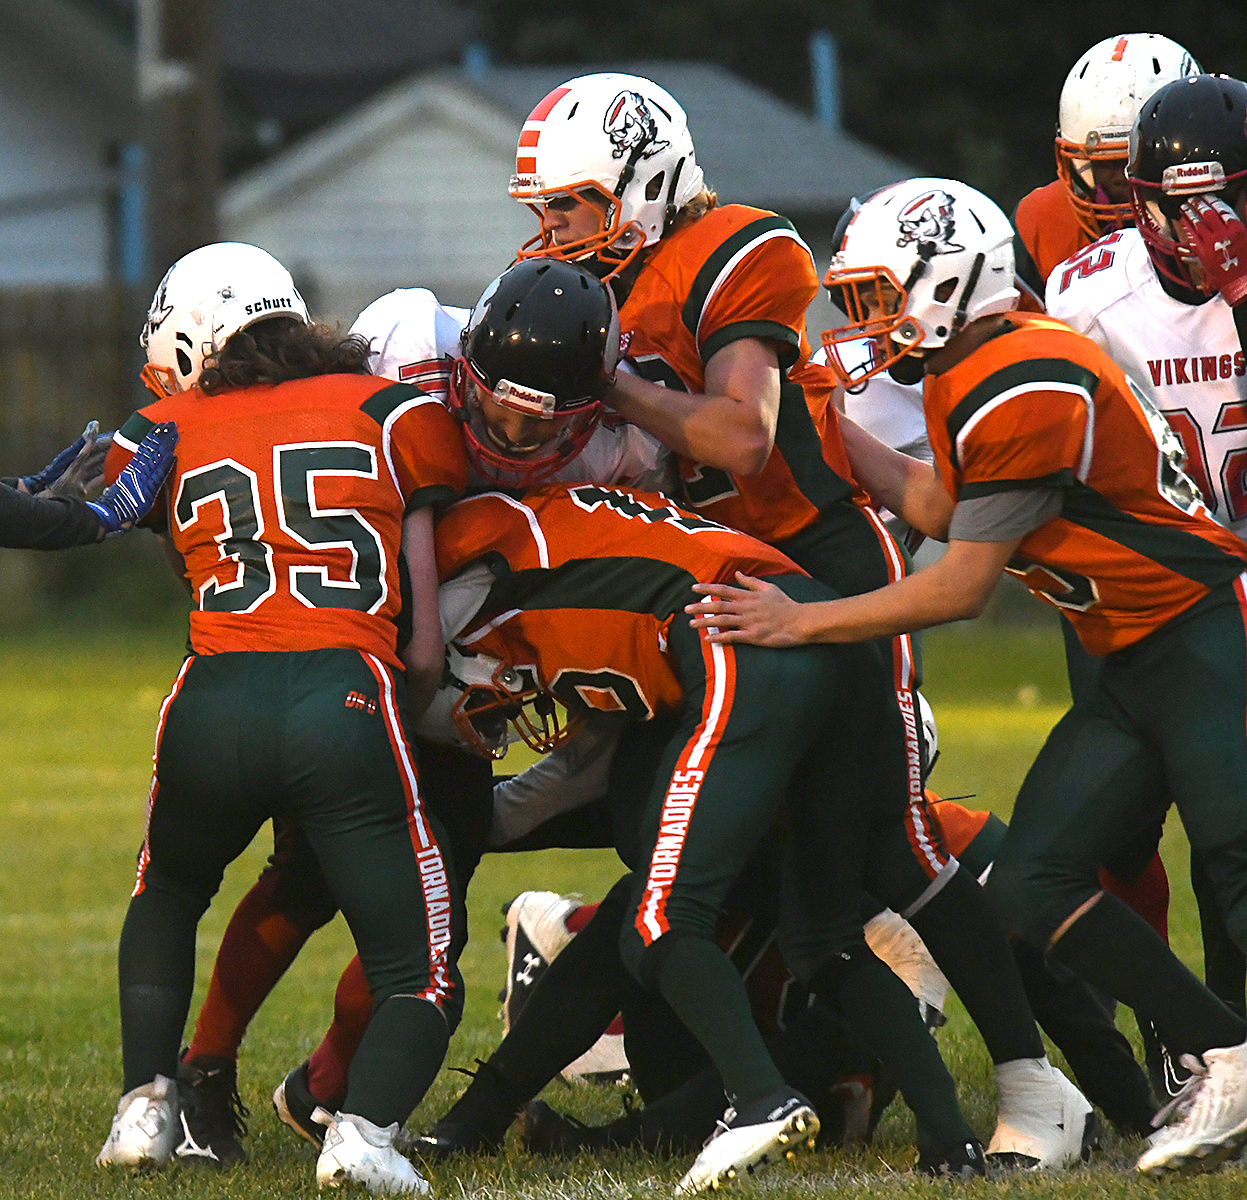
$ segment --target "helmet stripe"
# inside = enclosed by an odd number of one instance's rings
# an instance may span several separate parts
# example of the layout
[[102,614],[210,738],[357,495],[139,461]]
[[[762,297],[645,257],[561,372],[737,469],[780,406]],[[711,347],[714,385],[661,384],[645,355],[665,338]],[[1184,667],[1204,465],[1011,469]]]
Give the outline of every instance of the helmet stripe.
[[543,122],[551,110],[560,99],[571,90],[566,86],[557,88],[547,95],[531,112],[526,124]]

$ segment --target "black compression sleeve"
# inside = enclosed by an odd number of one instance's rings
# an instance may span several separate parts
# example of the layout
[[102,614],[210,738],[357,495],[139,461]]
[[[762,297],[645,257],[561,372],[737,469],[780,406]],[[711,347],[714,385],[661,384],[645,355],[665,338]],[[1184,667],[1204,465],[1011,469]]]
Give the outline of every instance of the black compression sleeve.
[[1247,353],[1247,302],[1239,304],[1231,308],[1240,346]]
[[97,516],[83,501],[57,497],[34,497],[18,491],[12,487],[0,485],[0,546],[11,548],[24,548],[52,550],[93,543],[99,539],[101,525]]

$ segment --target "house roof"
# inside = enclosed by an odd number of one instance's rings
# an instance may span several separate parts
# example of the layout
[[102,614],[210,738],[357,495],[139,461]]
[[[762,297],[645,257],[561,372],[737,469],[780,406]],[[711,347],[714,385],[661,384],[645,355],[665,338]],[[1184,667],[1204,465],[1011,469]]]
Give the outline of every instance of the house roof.
[[839,129],[831,129],[728,70],[706,62],[657,60],[597,66],[495,67],[476,74],[457,73],[462,81],[512,117],[516,133],[531,110],[544,96],[573,75],[612,69],[649,78],[666,88],[685,108],[697,153],[707,181],[726,201],[747,203],[792,215],[840,211],[848,199],[916,173],[912,168]]
[[644,75],[666,87],[684,105],[707,182],[727,201],[753,204],[794,216],[831,216],[839,213],[848,199],[914,173],[909,167],[840,130],[830,129],[723,68],[704,63],[654,61],[607,66],[491,67],[481,71],[439,70],[407,79],[297,143],[238,180],[226,191],[226,213],[239,216],[254,204],[274,201],[283,190],[295,189],[372,149],[390,131],[433,107],[497,147],[506,158],[513,156],[516,137],[525,117],[543,96],[575,73],[609,69]]

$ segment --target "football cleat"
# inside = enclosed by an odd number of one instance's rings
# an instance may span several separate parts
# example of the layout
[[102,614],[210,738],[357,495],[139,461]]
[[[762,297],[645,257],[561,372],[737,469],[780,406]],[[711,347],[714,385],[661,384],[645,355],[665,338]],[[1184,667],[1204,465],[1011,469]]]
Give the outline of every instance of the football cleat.
[[173,1152],[175,1158],[189,1162],[202,1162],[222,1169],[246,1162],[247,1156],[240,1139],[247,1134],[246,1118],[250,1115],[237,1091],[237,1065],[232,1059],[213,1056],[197,1056],[179,1063],[177,1079],[182,1139]]
[[112,1123],[111,1132],[94,1162],[99,1166],[162,1167],[170,1161],[180,1133],[178,1114],[178,1094],[175,1081],[158,1074],[151,1083],[135,1088],[121,1097]]
[[574,936],[566,927],[565,920],[582,905],[578,899],[546,891],[526,891],[515,897],[503,910],[505,924],[500,934],[506,948],[508,971],[501,1012],[505,1035],[529,997],[533,988],[552,962]]
[[939,1152],[920,1154],[916,1169],[919,1173],[935,1178],[973,1178],[987,1176],[983,1145],[976,1139],[971,1139]]
[[785,1087],[738,1110],[729,1108],[689,1169],[676,1186],[676,1196],[687,1196],[718,1188],[743,1173],[752,1174],[762,1167],[783,1158],[792,1158],[798,1149],[813,1149],[820,1126],[818,1117],[809,1102],[795,1090]]
[[1150,1138],[1148,1148],[1137,1161],[1138,1171],[1159,1176],[1170,1170],[1191,1173],[1212,1171],[1231,1158],[1236,1157],[1247,1143],[1247,1046],[1246,1042],[1239,1045],[1205,1051],[1202,1064],[1195,1056],[1183,1055],[1182,1064],[1191,1074],[1184,1090],[1157,1115],[1157,1122],[1169,1121]]
[[319,1149],[323,1143],[325,1135],[325,1126],[313,1118],[320,1104],[310,1091],[308,1083],[308,1065],[306,1061],[290,1072],[274,1091],[272,1099],[273,1106],[280,1120]]
[[996,1065],[999,1100],[997,1125],[985,1154],[990,1167],[1007,1170],[1063,1169],[1089,1157],[1099,1138],[1099,1124],[1093,1109],[1073,1083],[1047,1060],[1024,1058]]
[[494,1153],[501,1149],[506,1133],[524,1102],[516,1099],[503,1082],[497,1070],[488,1063],[477,1060],[479,1068],[468,1087],[444,1117],[439,1120],[432,1130],[413,1139],[410,1148],[425,1160],[437,1161],[458,1153]]
[[[578,898],[545,891],[523,892],[502,909],[506,922],[499,934],[506,947],[508,971],[506,988],[499,998],[502,1003],[501,1014],[505,1036],[539,980],[555,957],[566,947],[575,935],[567,927],[567,919],[584,905]],[[592,1047],[562,1070],[561,1074],[569,1083],[587,1079],[596,1082],[618,1081],[626,1075],[628,1067],[621,1022],[618,1017]]]
[[606,1127],[589,1126],[570,1116],[559,1112],[541,1100],[531,1100],[516,1119],[516,1137],[527,1152],[539,1156],[574,1156],[583,1151],[596,1151],[605,1149],[612,1144],[607,1136]]
[[428,1195],[431,1191],[429,1184],[395,1146],[398,1124],[380,1127],[357,1115],[338,1113],[332,1116],[322,1108],[317,1108],[313,1118],[326,1129],[316,1169],[318,1187],[337,1187],[349,1182],[363,1184],[371,1193],[387,1195]]

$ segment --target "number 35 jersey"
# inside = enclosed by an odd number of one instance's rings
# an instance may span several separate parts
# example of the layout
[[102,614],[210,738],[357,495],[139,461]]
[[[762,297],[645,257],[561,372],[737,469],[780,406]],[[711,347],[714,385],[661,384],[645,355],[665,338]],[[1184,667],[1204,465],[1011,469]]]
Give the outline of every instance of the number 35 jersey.
[[732,581],[737,570],[756,576],[804,573],[788,557],[766,544],[675,507],[662,495],[587,484],[542,487],[517,500],[498,493],[485,493],[456,503],[435,528],[439,578],[448,579],[482,560],[495,578],[486,600],[455,640],[462,648],[496,657],[519,669],[530,669],[538,683],[572,708],[624,713],[640,721],[678,705],[684,693],[666,643],[671,620],[694,597],[693,582]]
[[175,420],[179,431],[176,465],[149,523],[166,532],[182,558],[195,605],[190,615],[190,646],[197,653],[351,648],[367,652],[396,667],[396,621],[402,605],[399,554],[404,513],[426,505],[444,506],[463,490],[467,471],[458,430],[441,402],[412,386],[370,376],[333,375],[234,390],[210,396],[193,390],[159,400],[133,414],[118,433],[106,464],[106,477],[115,479],[153,423]]
[[1047,282],[1047,312],[1093,339],[1136,382],[1180,437],[1186,457],[1185,471],[1197,485],[1215,519],[1247,539],[1247,360],[1238,338],[1231,309],[1219,294],[1198,305],[1185,304],[1164,292],[1140,234],[1133,229],[1111,233],[1059,265]]
[[1053,487],[1061,493],[1060,513],[1025,535],[1009,567],[1036,595],[1063,610],[1089,652],[1101,656],[1134,643],[1197,602],[1213,587],[1236,578],[1247,566],[1247,546],[1210,518],[1193,484],[1180,470],[1181,454],[1171,428],[1098,345],[1050,317],[1017,314],[1002,322],[1002,331],[946,371],[926,378],[924,396],[930,439],[941,481],[955,502]]

